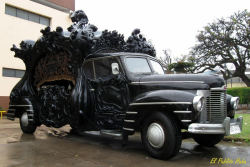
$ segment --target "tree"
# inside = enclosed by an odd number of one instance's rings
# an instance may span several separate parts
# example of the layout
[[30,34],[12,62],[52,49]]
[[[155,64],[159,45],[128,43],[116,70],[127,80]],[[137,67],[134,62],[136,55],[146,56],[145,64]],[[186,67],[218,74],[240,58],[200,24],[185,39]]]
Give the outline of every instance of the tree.
[[[178,57],[173,60],[173,56],[171,54],[171,50],[169,49],[167,50],[163,50],[165,56],[164,57],[160,57],[160,60],[163,66],[166,70],[167,72],[171,72],[169,71],[173,70],[177,72],[183,73],[192,72],[192,70],[194,66],[193,57],[186,55],[182,56],[178,58]],[[176,62],[173,62],[174,61]]]
[[169,66],[169,70],[173,70],[172,69],[177,72],[182,73],[186,73],[192,71],[193,63],[189,62],[182,61],[178,61],[178,62],[170,64]]
[[166,70],[168,70],[168,66],[172,63],[171,52],[169,49],[167,50],[163,50],[164,56],[165,57],[160,57],[160,60],[163,66]]
[[[224,79],[227,79],[233,77],[240,77],[245,84],[250,88],[250,79],[246,76],[245,72],[247,68],[250,64],[250,56],[249,52],[250,46],[250,13],[246,10],[245,10],[233,14],[233,15],[226,19],[222,18],[206,26],[203,31],[200,31],[197,37],[198,42],[192,49],[191,54],[195,61],[195,66],[194,70],[199,72],[203,72],[206,70],[212,70],[215,68],[219,69],[223,75]],[[232,66],[236,70],[228,70]]]
[[192,72],[194,67],[194,61],[192,56],[186,55],[181,55],[181,57],[175,59],[176,62],[170,64],[168,68],[169,70],[173,70],[180,73],[185,73]]

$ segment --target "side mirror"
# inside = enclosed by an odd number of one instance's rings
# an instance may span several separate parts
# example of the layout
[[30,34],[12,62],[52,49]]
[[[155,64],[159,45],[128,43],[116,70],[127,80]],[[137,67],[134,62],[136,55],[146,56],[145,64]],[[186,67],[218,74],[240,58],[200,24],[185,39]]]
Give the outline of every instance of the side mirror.
[[112,74],[115,75],[119,74],[120,72],[119,71],[119,67],[118,63],[112,63],[111,66],[112,70]]

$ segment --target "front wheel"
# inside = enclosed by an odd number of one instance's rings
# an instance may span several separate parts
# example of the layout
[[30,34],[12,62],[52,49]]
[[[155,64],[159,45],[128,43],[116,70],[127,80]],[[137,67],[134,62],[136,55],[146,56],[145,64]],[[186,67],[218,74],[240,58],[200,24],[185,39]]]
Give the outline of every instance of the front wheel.
[[195,134],[194,136],[193,134],[193,139],[199,144],[203,146],[210,147],[212,147],[220,142],[224,137],[224,135],[222,134]]
[[20,118],[20,123],[21,131],[22,129],[23,133],[32,134],[35,132],[37,126],[33,123],[29,122],[28,117],[28,116],[27,112],[23,112]]
[[151,156],[160,159],[168,159],[176,155],[179,151],[181,144],[182,139],[181,136],[181,131],[178,125],[173,117],[159,112],[152,115],[148,117],[143,126],[141,133],[142,142],[145,148]]
[[226,115],[232,119],[234,118],[235,114],[235,110],[231,110],[226,112],[229,113]]

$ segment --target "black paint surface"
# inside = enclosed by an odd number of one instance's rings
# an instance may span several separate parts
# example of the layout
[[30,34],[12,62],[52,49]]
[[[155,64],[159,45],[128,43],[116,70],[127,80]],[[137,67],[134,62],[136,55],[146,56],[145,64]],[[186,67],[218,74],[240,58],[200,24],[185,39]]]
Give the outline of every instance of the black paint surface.
[[[159,102],[187,102],[191,103],[198,89],[209,89],[212,87],[220,87],[224,85],[224,81],[217,76],[207,75],[135,75],[128,72],[124,61],[127,56],[137,56],[155,59],[155,50],[140,33],[140,29],[135,29],[127,40],[124,40],[124,36],[115,31],[106,31],[99,32],[96,26],[88,24],[88,19],[86,15],[83,11],[77,11],[72,14],[72,19],[73,25],[68,28],[68,31],[64,31],[61,27],[57,27],[55,31],[51,31],[49,27],[41,30],[42,36],[38,41],[22,41],[19,49],[14,45],[11,50],[15,52],[15,56],[23,60],[26,66],[26,71],[24,77],[13,89],[10,96],[11,109],[15,109],[15,112],[9,113],[8,118],[19,117],[21,112],[32,111],[32,118],[28,120],[38,125],[43,124],[57,128],[69,123],[73,129],[90,130],[97,130],[104,129],[121,130],[125,127],[134,130],[129,132],[123,132],[129,134],[133,134],[135,130],[140,128],[140,124],[146,115],[155,110],[168,112],[176,110],[193,110],[192,105],[190,104],[151,106],[131,106],[130,103]],[[97,78],[90,78],[86,77],[83,65],[86,61],[93,61],[98,58],[102,59],[110,56],[116,57],[121,67],[120,74]],[[176,116],[180,119],[183,118],[196,121],[198,116],[196,113],[183,116]],[[138,114],[130,115],[125,113],[128,111],[138,111]],[[15,107],[15,105],[28,105],[32,108],[20,107]],[[135,121],[133,122],[124,122],[124,119]]]

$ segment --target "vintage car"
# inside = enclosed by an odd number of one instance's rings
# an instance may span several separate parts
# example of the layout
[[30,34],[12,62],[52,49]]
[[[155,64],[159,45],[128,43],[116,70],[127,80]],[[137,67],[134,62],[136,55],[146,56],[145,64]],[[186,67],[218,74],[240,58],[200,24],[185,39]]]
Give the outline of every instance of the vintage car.
[[[40,124],[58,128],[70,123],[73,132],[81,132],[98,131],[100,135],[122,137],[124,143],[128,140],[128,136],[140,132],[143,145],[151,156],[161,159],[167,159],[177,155],[184,137],[192,137],[199,144],[205,146],[213,146],[221,141],[225,135],[241,133],[243,117],[234,119],[234,113],[237,108],[239,99],[226,94],[226,86],[224,80],[217,75],[195,74],[165,74],[160,62],[149,53],[155,53],[145,43],[145,39],[140,36],[138,29],[124,44],[123,37],[114,32],[105,31],[101,37],[86,40],[86,32],[95,32],[95,27],[87,25],[81,29],[88,27],[86,31],[81,31],[85,36],[80,38],[74,28],[69,29],[72,35],[68,36],[59,28],[51,33],[48,28],[42,31],[43,37],[36,42],[28,41],[20,43],[21,49],[13,48],[15,55],[23,60],[26,66],[26,71],[24,77],[13,89],[10,96],[10,103],[7,117],[12,120],[19,117],[21,129],[25,133],[33,133]],[[93,49],[95,46],[98,51],[86,52],[89,48]],[[114,45],[122,51],[115,49],[110,49],[110,45]]]

